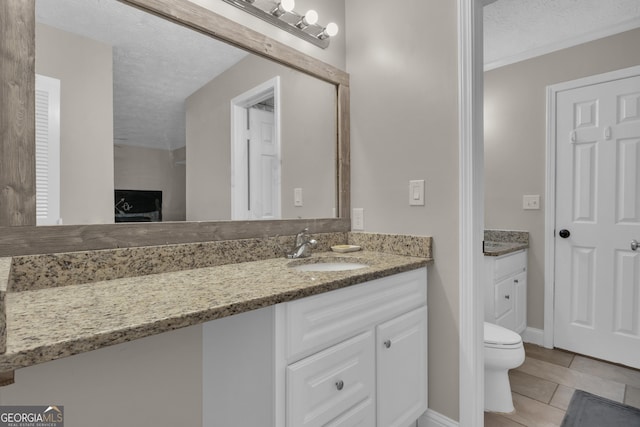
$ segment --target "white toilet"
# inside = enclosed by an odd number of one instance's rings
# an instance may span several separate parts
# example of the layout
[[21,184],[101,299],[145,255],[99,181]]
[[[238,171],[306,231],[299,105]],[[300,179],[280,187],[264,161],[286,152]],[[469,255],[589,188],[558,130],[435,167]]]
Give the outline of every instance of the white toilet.
[[484,322],[484,355],[485,377],[484,381],[485,387],[485,411],[510,413],[514,410],[508,374],[508,370],[516,368],[524,362],[525,356],[524,348],[521,337],[515,332],[505,328],[488,322]]

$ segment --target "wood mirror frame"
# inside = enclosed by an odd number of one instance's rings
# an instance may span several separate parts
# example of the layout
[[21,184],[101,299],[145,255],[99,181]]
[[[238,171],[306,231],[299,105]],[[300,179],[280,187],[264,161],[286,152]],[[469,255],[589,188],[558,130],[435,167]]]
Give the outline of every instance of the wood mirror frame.
[[36,226],[35,178],[35,0],[3,0],[0,4],[0,120],[0,256],[6,256],[182,243],[294,234],[306,226],[313,233],[350,231],[350,177],[349,74],[187,0],[117,0],[221,40],[242,49],[334,84],[337,91],[337,123],[336,208],[339,218],[286,220],[137,223],[90,225]]

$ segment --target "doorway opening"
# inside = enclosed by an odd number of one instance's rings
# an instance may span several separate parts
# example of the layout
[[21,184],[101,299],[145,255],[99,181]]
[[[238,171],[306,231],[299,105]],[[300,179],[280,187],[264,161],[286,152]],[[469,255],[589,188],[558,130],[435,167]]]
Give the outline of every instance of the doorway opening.
[[232,220],[281,219],[281,191],[280,94],[280,78],[276,77],[231,100],[231,161],[231,184]]

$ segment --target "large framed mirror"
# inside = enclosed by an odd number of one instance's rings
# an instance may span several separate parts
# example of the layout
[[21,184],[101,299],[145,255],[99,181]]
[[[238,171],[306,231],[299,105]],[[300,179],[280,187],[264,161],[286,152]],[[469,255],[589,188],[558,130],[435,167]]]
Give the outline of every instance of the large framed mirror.
[[[0,46],[4,55],[0,73],[3,95],[1,100],[2,154],[0,161],[0,224],[4,238],[0,244],[0,256],[253,237],[292,233],[307,225],[315,232],[347,231],[349,227],[349,78],[344,72],[186,0],[131,0],[42,2],[34,0],[10,0],[2,3]],[[43,108],[37,101],[44,79],[52,77],[65,92],[58,108],[65,149],[60,149],[60,196],[63,225],[40,220],[41,192],[36,192],[36,136],[45,133],[33,123],[42,123]],[[261,116],[257,129],[265,128],[264,121],[274,124],[278,145],[257,161],[278,165],[265,175],[264,169],[252,170],[249,153],[261,152],[247,143],[243,130],[234,136],[234,123],[246,123]],[[143,197],[151,198],[147,208],[136,212],[130,205],[142,206]],[[102,60],[106,67],[90,69]],[[78,100],[70,107],[71,92]],[[136,52],[135,43],[148,49]],[[303,203],[297,197],[304,188]],[[95,54],[105,47],[102,58]],[[102,84],[104,92],[93,90]],[[90,77],[101,81],[85,81]]]

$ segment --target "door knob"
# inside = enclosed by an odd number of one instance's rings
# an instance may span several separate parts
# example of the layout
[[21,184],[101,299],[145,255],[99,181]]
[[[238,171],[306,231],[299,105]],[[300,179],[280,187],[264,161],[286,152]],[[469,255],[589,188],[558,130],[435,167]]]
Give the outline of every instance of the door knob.
[[567,238],[571,235],[570,231],[566,229],[563,229],[559,231],[559,236],[566,239]]
[[631,249],[632,251],[636,251],[640,246],[640,243],[636,240],[635,239],[631,241]]

